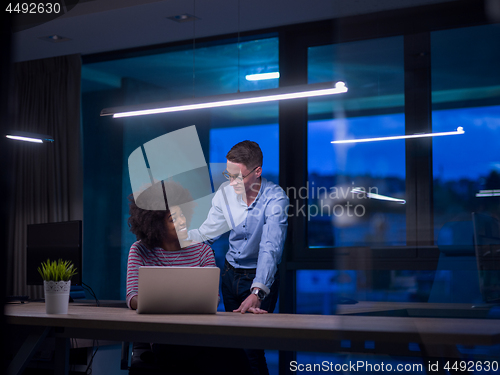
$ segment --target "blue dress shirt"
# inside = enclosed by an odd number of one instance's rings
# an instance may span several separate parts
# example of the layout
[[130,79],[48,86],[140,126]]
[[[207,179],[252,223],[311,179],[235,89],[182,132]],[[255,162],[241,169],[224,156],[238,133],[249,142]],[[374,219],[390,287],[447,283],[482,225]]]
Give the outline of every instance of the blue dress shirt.
[[204,223],[197,229],[190,230],[188,238],[197,242],[205,242],[211,245],[223,233],[230,231],[229,240],[229,249],[226,255],[226,259],[233,267],[248,269],[256,268],[256,276],[250,288],[258,287],[268,294],[280,261],[286,236],[289,200],[283,189],[279,186],[261,177],[261,185],[257,196],[249,207],[240,195],[236,194],[229,182],[222,184],[212,200],[212,206]]

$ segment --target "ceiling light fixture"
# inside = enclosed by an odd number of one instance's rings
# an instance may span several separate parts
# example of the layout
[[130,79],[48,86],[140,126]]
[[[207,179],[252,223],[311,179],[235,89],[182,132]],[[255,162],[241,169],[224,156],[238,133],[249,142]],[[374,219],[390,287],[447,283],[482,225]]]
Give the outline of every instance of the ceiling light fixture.
[[55,43],[57,43],[69,41],[72,39],[66,37],[55,34],[53,35],[51,35],[43,37],[39,37],[39,39],[50,42]]
[[184,14],[183,14],[167,17],[167,19],[169,19],[178,23],[190,22],[201,19],[193,15],[186,13]]
[[280,73],[278,72],[272,72],[268,73],[264,73],[247,75],[245,76],[246,80],[251,81],[267,80],[272,79],[277,79],[280,77]]
[[35,143],[42,143],[44,142],[40,139],[32,138],[28,137],[16,136],[10,135],[6,135],[7,138],[15,140],[25,141]]
[[432,137],[440,136],[457,135],[464,134],[463,127],[458,127],[456,131],[447,132],[433,133],[426,133],[409,135],[401,136],[379,137],[375,138],[357,139],[346,140],[334,141],[330,142],[333,144],[360,143],[364,142],[381,141],[387,140],[406,139]]
[[10,139],[35,143],[54,142],[54,140],[52,136],[41,134],[25,132],[15,131],[11,131],[10,133],[5,136]]
[[157,114],[200,109],[214,108],[238,105],[284,100],[303,98],[323,96],[344,93],[349,91],[344,82],[339,81],[333,84],[331,82],[306,85],[284,87],[280,88],[221,95],[217,96],[201,98],[194,98],[182,100],[131,106],[110,108],[103,109],[100,116],[106,116],[111,115],[115,118]]

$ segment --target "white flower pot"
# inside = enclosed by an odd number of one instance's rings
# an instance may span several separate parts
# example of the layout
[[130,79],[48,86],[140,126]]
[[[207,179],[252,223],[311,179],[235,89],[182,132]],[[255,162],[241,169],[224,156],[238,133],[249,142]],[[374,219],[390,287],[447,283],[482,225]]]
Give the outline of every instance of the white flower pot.
[[46,314],[67,314],[68,310],[70,289],[71,285],[71,281],[44,281],[45,302],[46,310]]

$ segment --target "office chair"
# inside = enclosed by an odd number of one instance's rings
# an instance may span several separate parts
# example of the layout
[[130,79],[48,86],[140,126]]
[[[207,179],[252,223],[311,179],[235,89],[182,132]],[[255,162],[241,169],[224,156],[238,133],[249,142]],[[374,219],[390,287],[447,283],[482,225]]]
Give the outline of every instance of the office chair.
[[120,370],[128,370],[130,375],[156,375],[165,374],[165,371],[158,367],[155,361],[154,355],[151,349],[151,345],[148,343],[132,343],[132,354],[130,358],[129,357],[130,342],[122,342],[122,349]]
[[[230,375],[234,375],[234,368],[241,375],[251,375],[251,372],[247,357],[242,349],[228,348],[213,348],[209,347],[201,349],[195,346],[190,347],[194,352],[191,359],[198,364],[192,368],[193,362],[189,361],[186,367],[192,367],[189,369],[184,368],[184,364],[174,360],[178,358],[175,346],[165,346],[168,352],[171,348],[174,354],[171,358],[173,359],[172,367],[170,362],[163,363],[163,367],[157,363],[157,355],[154,354],[149,343],[133,343],[132,356],[129,363],[129,342],[122,342],[122,349],[121,370],[128,370],[130,375],[157,375],[161,374],[178,375],[200,375],[205,374]],[[186,353],[180,353],[182,357]]]

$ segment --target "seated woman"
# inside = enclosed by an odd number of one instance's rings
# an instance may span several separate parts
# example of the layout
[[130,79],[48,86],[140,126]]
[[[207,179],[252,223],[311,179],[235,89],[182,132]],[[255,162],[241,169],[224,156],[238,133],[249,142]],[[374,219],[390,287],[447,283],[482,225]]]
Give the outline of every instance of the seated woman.
[[127,286],[126,297],[127,305],[133,309],[137,309],[138,281],[138,270],[140,266],[165,266],[216,267],[213,250],[207,245],[203,243],[192,244],[186,240],[188,233],[187,229],[192,216],[194,203],[188,190],[173,182],[164,182],[165,189],[168,193],[168,205],[164,198],[162,184],[158,183],[150,187],[139,195],[137,204],[131,196],[129,210],[130,216],[128,220],[131,232],[136,235],[137,241],[130,247],[127,270]]
[[[127,284],[126,297],[127,305],[132,309],[137,309],[138,285],[138,270],[140,266],[185,266],[216,267],[213,250],[207,245],[203,243],[192,244],[186,240],[190,221],[192,216],[194,203],[188,190],[173,181],[155,184],[141,193],[138,197],[136,202],[132,196],[129,197],[130,202],[128,222],[132,233],[136,235],[137,241],[130,247],[127,269]],[[243,374],[248,373],[248,362],[242,350],[236,349],[225,349],[201,347],[151,344],[151,352],[142,359],[153,361],[159,366],[171,372],[186,374],[234,374],[235,365],[239,369],[238,373]],[[164,191],[168,192],[167,199],[164,199]]]

